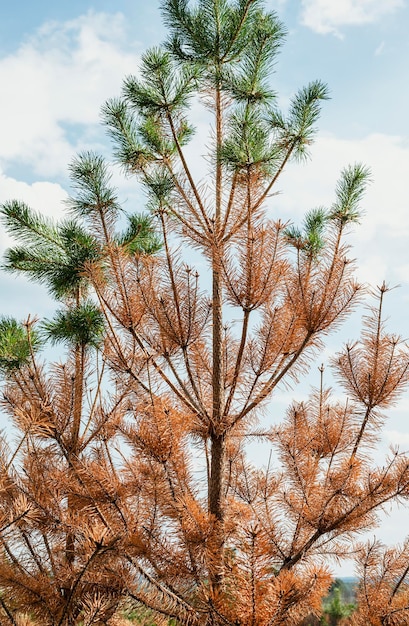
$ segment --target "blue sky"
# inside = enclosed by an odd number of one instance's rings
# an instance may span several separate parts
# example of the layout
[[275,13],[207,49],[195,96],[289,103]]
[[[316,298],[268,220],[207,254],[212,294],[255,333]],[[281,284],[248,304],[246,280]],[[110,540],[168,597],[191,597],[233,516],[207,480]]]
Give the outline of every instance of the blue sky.
[[[265,5],[277,11],[288,28],[287,41],[279,58],[273,82],[284,110],[295,90],[318,77],[330,85],[331,100],[325,103],[316,142],[311,151],[312,159],[306,165],[291,165],[279,184],[281,192],[272,208],[281,218],[298,221],[310,207],[331,204],[335,183],[343,166],[358,161],[371,167],[373,180],[363,203],[365,212],[360,226],[351,238],[359,265],[358,275],[365,283],[376,285],[384,281],[401,287],[391,293],[387,305],[391,328],[409,338],[409,196],[407,183],[409,176],[409,0],[268,0]],[[119,94],[123,76],[137,72],[140,55],[149,46],[159,44],[165,34],[161,23],[158,0],[97,0],[93,2],[86,0],[18,0],[0,3],[0,202],[13,198],[23,199],[34,208],[57,218],[63,214],[63,202],[68,192],[67,164],[79,150],[94,149],[110,156],[109,144],[99,121],[99,109],[106,99]],[[43,290],[22,280],[0,274],[0,312],[22,318],[29,314],[50,315],[54,306]],[[397,443],[409,450],[409,395],[393,410],[383,438],[383,447]],[[408,526],[409,512],[402,510],[384,521],[379,535],[386,541],[403,538],[402,526]],[[115,178],[127,207],[141,203],[132,181],[124,181],[117,172]],[[327,345],[329,355],[339,339],[355,337],[358,332],[359,314]],[[0,229],[0,254],[11,243]],[[205,133],[203,121],[198,118],[199,134]],[[282,394],[283,407],[288,398]]]

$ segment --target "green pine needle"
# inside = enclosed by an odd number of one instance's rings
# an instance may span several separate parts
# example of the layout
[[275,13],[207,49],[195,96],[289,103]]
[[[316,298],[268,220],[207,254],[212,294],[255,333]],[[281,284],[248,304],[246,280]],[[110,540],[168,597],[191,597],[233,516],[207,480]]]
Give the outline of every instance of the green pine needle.
[[0,373],[5,377],[7,377],[17,370],[28,364],[31,358],[32,352],[38,351],[41,346],[40,338],[37,332],[33,329],[28,333],[27,327],[21,323],[17,322],[14,318],[2,316],[0,319]]
[[95,303],[89,301],[85,301],[80,305],[75,307],[62,309],[57,311],[53,319],[45,321],[41,324],[41,328],[45,337],[53,343],[64,343],[70,346],[80,345],[84,347],[92,347],[96,348],[102,343],[104,332],[104,318],[102,313]]
[[344,224],[352,222],[358,222],[360,217],[359,205],[365,192],[367,185],[371,179],[371,173],[369,168],[359,163],[354,165],[349,166],[342,170],[341,175],[336,187],[336,200],[331,210],[330,217]]
[[7,231],[12,236],[16,236],[21,241],[29,245],[33,244],[37,245],[41,242],[42,245],[54,250],[57,247],[61,247],[62,243],[59,236],[58,230],[53,222],[32,209],[23,202],[16,200],[12,200],[4,203],[0,207],[0,219]]
[[325,229],[329,218],[327,212],[322,207],[310,210],[305,216],[302,229],[292,226],[288,227],[284,233],[286,239],[289,244],[301,251],[307,254],[310,258],[315,258],[325,246]]
[[81,217],[89,216],[97,213],[102,214],[107,218],[112,218],[116,216],[120,208],[118,204],[116,189],[109,185],[111,177],[106,163],[102,156],[89,151],[80,154],[72,161],[69,167],[71,177],[72,185],[77,193],[75,198],[70,198],[69,205],[75,215]]
[[138,137],[139,128],[137,121],[129,109],[128,105],[124,100],[118,99],[111,99],[102,107],[102,118],[114,143],[114,156],[127,170],[132,172],[144,170],[148,164],[155,160],[155,156],[149,148],[141,143]]
[[21,232],[16,228],[13,234],[16,239],[24,244],[12,247],[5,252],[2,268],[11,273],[23,272],[32,280],[45,285],[53,296],[57,299],[74,298],[79,289],[86,292],[88,285],[88,281],[84,273],[86,264],[101,258],[101,251],[96,239],[87,232],[83,227],[73,220],[52,224],[50,227],[55,234],[55,238],[58,244],[53,245],[42,237],[33,240],[29,245],[25,244],[26,240],[24,228]]
[[152,223],[152,219],[145,215],[135,214],[128,217],[129,222],[127,230],[118,238],[118,244],[127,250],[128,255],[147,254],[153,254],[157,252],[161,249],[161,243],[159,238],[155,233]]

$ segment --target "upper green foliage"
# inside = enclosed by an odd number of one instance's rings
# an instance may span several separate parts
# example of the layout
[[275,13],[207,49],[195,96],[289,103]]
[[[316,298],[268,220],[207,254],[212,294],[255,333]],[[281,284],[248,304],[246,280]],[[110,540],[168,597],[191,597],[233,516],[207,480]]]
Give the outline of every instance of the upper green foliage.
[[[190,67],[176,68],[169,53],[156,48],[149,51],[142,57],[141,70],[142,79],[131,76],[124,81],[124,101],[114,99],[107,102],[102,111],[103,117],[116,144],[116,155],[120,162],[124,164],[128,170],[145,172],[148,166],[173,157],[177,152],[177,145],[182,146],[188,142],[193,134],[194,130],[185,117],[184,112],[187,108],[192,94],[197,88],[198,71]],[[172,120],[172,133],[168,129],[169,115]]]
[[185,109],[189,103],[190,96],[197,86],[197,80],[199,76],[199,72],[195,67],[185,66],[176,69],[171,54],[158,48],[154,48],[149,50],[143,55],[140,70],[142,81],[132,76],[127,78],[124,82],[123,92],[125,97],[132,107],[146,115],[157,114],[177,113]]
[[270,43],[270,54],[266,51],[266,59],[271,63],[271,52],[276,50],[282,41],[285,30],[274,14],[265,15],[262,11],[263,2],[259,0],[239,0],[235,2],[207,0],[200,0],[190,8],[186,0],[165,0],[162,4],[162,13],[165,24],[169,27],[170,36],[167,43],[167,47],[178,60],[198,63],[203,66],[220,65],[224,63],[230,63],[244,54],[244,58],[248,55],[253,41],[257,39],[265,39],[266,33],[270,36],[274,33],[274,43]]
[[30,247],[36,245],[40,242],[45,251],[48,245],[53,251],[57,245],[62,247],[62,243],[59,234],[58,229],[54,223],[43,215],[33,210],[24,203],[16,200],[5,202],[1,207],[1,220],[8,231],[10,235],[18,237],[21,242]]
[[144,254],[153,254],[159,251],[162,245],[160,240],[152,227],[152,221],[149,216],[138,214],[128,216],[128,226],[125,232],[121,233],[117,238],[117,243],[126,250],[129,255]]
[[61,342],[70,345],[79,345],[91,347],[98,347],[103,338],[104,326],[104,318],[102,313],[96,304],[90,301],[83,301],[80,305],[70,308],[62,309],[58,311],[52,320],[42,322],[42,328],[46,338],[55,343]]
[[78,217],[89,217],[95,215],[99,223],[101,214],[108,223],[112,223],[115,219],[120,209],[117,196],[116,189],[110,185],[111,174],[109,173],[107,165],[104,159],[100,155],[87,151],[79,155],[69,164],[70,175],[72,186],[76,192],[75,197],[71,197],[69,201],[69,205],[73,213]]
[[326,224],[328,220],[328,213],[322,208],[317,208],[308,212],[305,217],[302,229],[292,226],[286,229],[285,234],[288,242],[296,248],[305,252],[312,257],[316,257],[320,251],[325,247],[325,240],[324,236]]
[[12,272],[23,272],[31,279],[46,285],[52,295],[58,299],[69,297],[74,297],[78,290],[87,290],[88,282],[84,275],[84,268],[87,262],[93,261],[100,257],[101,251],[96,239],[87,232],[79,223],[72,220],[57,223],[53,223],[37,213],[21,202],[13,201],[4,204],[0,209],[0,217],[7,230],[24,245],[16,246],[7,250],[4,258],[3,269]]
[[327,222],[337,223],[342,229],[346,224],[359,221],[360,214],[359,205],[370,177],[370,169],[360,164],[346,167],[342,172],[336,188],[336,200],[329,211],[319,208],[307,213],[302,230],[293,226],[286,229],[285,235],[289,243],[295,247],[314,256],[325,246],[324,232]]
[[281,150],[270,138],[267,122],[258,110],[249,110],[245,107],[241,107],[231,116],[227,134],[219,153],[220,160],[229,168],[236,170],[244,170],[256,167],[266,175],[273,172],[281,156]]
[[155,161],[155,156],[149,145],[144,145],[138,136],[139,129],[138,122],[129,110],[126,102],[118,98],[109,100],[102,108],[102,117],[108,128],[110,134],[114,141],[114,154],[118,161],[131,171],[138,171],[145,168],[150,162]]
[[326,85],[320,81],[313,81],[305,87],[300,90],[291,101],[288,116],[283,116],[279,111],[275,110],[269,114],[268,120],[276,141],[278,145],[285,149],[291,148],[293,155],[297,158],[304,158],[308,153],[308,147],[312,143],[316,130],[316,126],[320,113],[320,105],[322,100],[328,99],[328,89]]
[[350,222],[355,222],[359,221],[360,212],[359,211],[359,205],[366,188],[367,184],[370,180],[371,174],[369,168],[361,164],[355,164],[355,165],[344,168],[342,172],[336,188],[336,200],[332,208],[330,215],[332,219],[339,221],[344,224]]
[[[152,254],[160,248],[160,243],[154,232],[151,220],[146,216],[131,215],[124,233],[116,233],[114,229],[116,218],[120,209],[115,190],[110,184],[110,174],[103,158],[89,151],[78,156],[72,163],[70,167],[74,187],[78,195],[70,200],[69,204],[76,218],[59,222],[54,222],[39,214],[23,203],[15,200],[7,202],[0,207],[0,218],[8,232],[21,244],[7,250],[4,257],[3,269],[10,272],[24,272],[29,278],[47,286],[50,293],[58,300],[76,299],[87,294],[89,283],[86,273],[88,265],[104,258],[105,252],[104,247],[109,236],[115,245],[123,246],[129,254],[145,253]],[[90,222],[91,228],[85,223]]]
[[285,36],[285,30],[275,13],[264,11],[263,0],[200,0],[190,3],[186,0],[163,0],[162,13],[170,34],[164,48],[153,48],[143,55],[138,77],[130,76],[124,81],[123,98],[110,100],[103,108],[102,114],[115,144],[115,156],[128,172],[138,173],[152,200],[160,189],[161,199],[152,205],[162,204],[164,184],[167,190],[166,202],[170,196],[177,172],[176,166],[182,157],[181,149],[192,137],[194,130],[186,118],[193,95],[198,94],[212,107],[215,103],[216,94],[225,102],[223,136],[219,136],[211,160],[215,159],[230,171],[248,174],[255,169],[259,180],[267,182],[279,172],[283,159],[305,157],[314,137],[321,101],[328,98],[327,85],[315,80],[298,92],[291,102],[288,114],[284,115],[277,110],[274,91],[271,87],[271,73]]

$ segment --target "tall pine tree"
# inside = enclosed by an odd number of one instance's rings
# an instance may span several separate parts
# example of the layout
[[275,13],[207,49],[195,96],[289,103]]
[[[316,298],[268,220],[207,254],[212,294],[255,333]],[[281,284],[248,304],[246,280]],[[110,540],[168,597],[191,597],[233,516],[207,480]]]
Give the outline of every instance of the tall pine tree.
[[[84,413],[85,387],[70,388],[73,401],[67,449],[61,447],[59,414],[51,407],[69,405],[55,369],[44,378],[42,404],[37,403],[38,385],[32,388],[37,362],[31,338],[21,326],[3,355],[12,365],[12,377],[6,369],[8,412],[17,422],[24,406],[24,441],[6,466],[3,482],[11,481],[5,502],[14,515],[5,524],[0,575],[5,623],[16,623],[23,611],[44,625],[115,623],[121,601],[149,608],[155,621],[172,619],[181,624],[262,626],[298,624],[311,613],[318,614],[331,581],[328,558],[342,559],[357,550],[364,565],[360,606],[351,624],[404,624],[408,617],[406,547],[387,556],[382,570],[382,548],[355,545],[361,532],[376,525],[376,514],[386,503],[409,495],[409,460],[397,452],[376,469],[369,457],[388,408],[407,384],[409,373],[409,352],[397,336],[386,333],[382,317],[385,283],[376,290],[360,341],[343,347],[332,363],[346,396],[344,402],[335,401],[322,381],[306,402],[291,404],[280,427],[261,422],[278,387],[297,380],[330,331],[348,316],[360,295],[344,236],[359,217],[359,206],[369,174],[361,164],[344,168],[331,207],[309,211],[300,227],[285,225],[276,217],[273,193],[288,161],[305,159],[328,88],[317,80],[295,94],[285,115],[279,111],[270,76],[286,31],[274,13],[266,12],[262,0],[200,0],[190,5],[184,0],[163,0],[162,11],[170,36],[163,47],[149,50],[142,58],[138,76],[125,79],[122,97],[107,102],[102,111],[120,165],[143,185],[163,248],[158,252],[148,226],[133,218],[125,235],[114,235],[118,204],[100,157],[86,152],[70,165],[75,194],[69,206],[75,223],[93,244],[80,246],[84,258],[73,263],[79,279],[92,288],[94,320],[103,320],[103,331],[97,342],[75,314],[78,302],[44,327],[51,338],[67,340],[82,364],[89,346],[97,344],[110,384],[98,386],[90,410]],[[186,147],[195,132],[188,119],[190,107],[201,101],[213,118],[202,180],[196,180]],[[50,569],[55,552],[38,542],[39,521],[47,517],[55,522],[49,532],[58,545],[65,572],[75,570],[74,578]],[[16,251],[8,254],[8,268],[31,272],[35,279],[49,280],[52,264],[36,265],[38,258],[21,259]],[[248,459],[247,443],[256,437],[272,445],[268,467],[257,466]],[[45,451],[71,471],[58,473],[58,489],[48,474],[34,480]],[[27,577],[45,568],[49,591],[28,595]],[[49,486],[44,502],[27,480]],[[189,251],[197,253],[206,271],[200,276]],[[26,514],[16,507],[22,492],[29,501]],[[32,416],[47,417],[47,424],[33,430]],[[61,521],[51,510],[58,498]],[[5,222],[19,237],[25,230]],[[75,397],[82,401],[82,410],[74,413]],[[14,547],[27,559],[22,566]]]

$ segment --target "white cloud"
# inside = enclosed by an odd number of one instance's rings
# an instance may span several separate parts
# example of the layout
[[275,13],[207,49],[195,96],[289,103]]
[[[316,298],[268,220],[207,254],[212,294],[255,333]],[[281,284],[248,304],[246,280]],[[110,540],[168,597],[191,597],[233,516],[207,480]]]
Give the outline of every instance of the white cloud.
[[385,433],[386,438],[390,443],[390,444],[394,446],[398,446],[401,450],[405,450],[405,451],[409,450],[409,432],[402,432],[395,430],[386,430]]
[[346,26],[355,26],[363,24],[376,22],[386,15],[396,10],[405,6],[405,0],[302,0],[302,11],[301,18],[304,25],[321,34],[331,33],[339,35],[339,27]]
[[[66,171],[67,163],[75,152],[91,145],[98,145],[98,141],[92,135],[92,125],[98,125],[100,107],[107,98],[119,94],[124,75],[136,72],[139,57],[127,40],[125,18],[120,14],[112,15],[90,12],[66,23],[48,22],[13,53],[0,59],[0,84],[8,86],[0,102],[0,162],[4,165],[11,161],[30,165],[36,173],[42,176],[54,176]],[[91,125],[84,138],[85,125]],[[126,44],[128,52],[123,50],[121,44]],[[79,133],[77,125],[84,125]],[[99,128],[99,138],[104,133]]]

